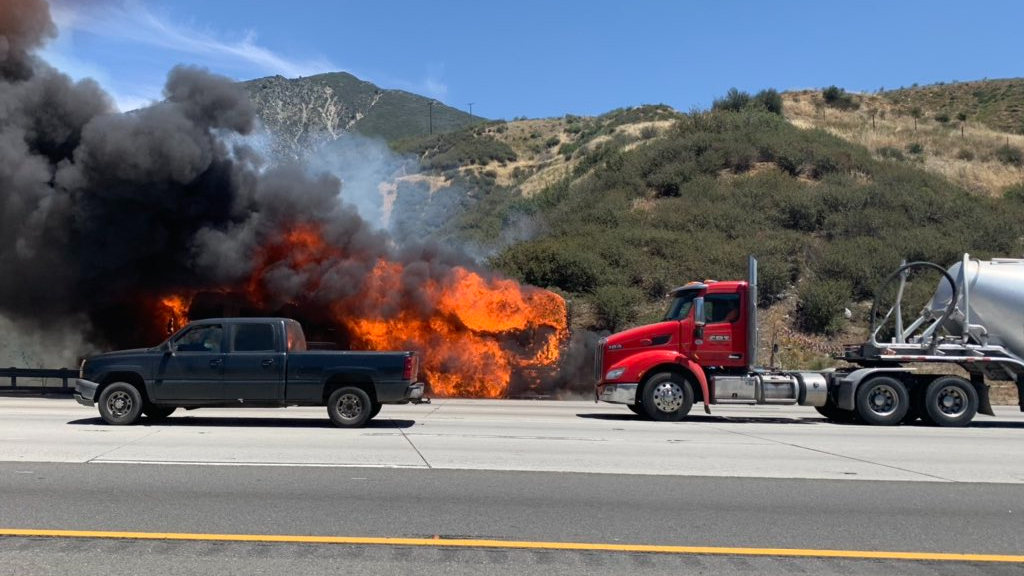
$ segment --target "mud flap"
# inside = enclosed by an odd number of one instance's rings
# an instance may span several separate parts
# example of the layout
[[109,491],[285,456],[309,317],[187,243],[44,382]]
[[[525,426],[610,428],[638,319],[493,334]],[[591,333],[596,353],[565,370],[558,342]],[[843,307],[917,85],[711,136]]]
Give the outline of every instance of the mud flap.
[[970,380],[978,395],[979,400],[978,413],[991,416],[995,416],[990,401],[990,387],[985,383],[983,374],[979,373],[970,373]]

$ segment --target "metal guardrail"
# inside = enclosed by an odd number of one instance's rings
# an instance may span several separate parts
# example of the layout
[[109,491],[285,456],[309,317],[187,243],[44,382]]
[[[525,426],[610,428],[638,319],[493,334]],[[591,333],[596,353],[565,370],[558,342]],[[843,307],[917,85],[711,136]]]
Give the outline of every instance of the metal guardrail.
[[[74,392],[74,381],[78,376],[78,370],[64,368],[60,369],[41,369],[15,368],[0,368],[0,393],[15,392],[40,392],[58,394],[70,394]],[[60,385],[19,385],[18,379],[57,379],[61,381]],[[8,379],[8,383],[2,383],[4,378]]]

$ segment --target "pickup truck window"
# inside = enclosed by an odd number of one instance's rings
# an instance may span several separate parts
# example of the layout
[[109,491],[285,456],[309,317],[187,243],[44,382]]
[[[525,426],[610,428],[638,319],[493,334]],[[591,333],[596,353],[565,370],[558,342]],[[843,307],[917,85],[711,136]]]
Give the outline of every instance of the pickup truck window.
[[276,350],[274,343],[274,333],[273,326],[268,323],[247,323],[235,325],[233,348],[234,352],[272,352]]
[[297,322],[289,320],[285,322],[287,337],[287,352],[302,352],[307,350],[307,345],[303,330]]
[[222,341],[223,329],[221,325],[217,324],[205,325],[195,326],[187,330],[174,341],[175,350],[179,352],[210,352],[219,353],[222,349]]

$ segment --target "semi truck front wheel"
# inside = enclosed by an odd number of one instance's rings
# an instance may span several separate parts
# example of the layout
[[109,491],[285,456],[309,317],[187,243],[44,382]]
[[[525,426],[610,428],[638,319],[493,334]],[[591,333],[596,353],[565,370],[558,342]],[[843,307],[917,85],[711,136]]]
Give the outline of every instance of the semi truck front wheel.
[[648,379],[643,389],[641,407],[648,417],[657,421],[678,421],[688,414],[694,401],[694,395],[691,383],[682,375],[670,372],[656,373]]

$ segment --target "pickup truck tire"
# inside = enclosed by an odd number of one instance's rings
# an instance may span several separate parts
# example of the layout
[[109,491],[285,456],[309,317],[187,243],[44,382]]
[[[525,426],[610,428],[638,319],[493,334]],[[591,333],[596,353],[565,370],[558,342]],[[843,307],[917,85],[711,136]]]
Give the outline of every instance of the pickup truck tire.
[[176,407],[169,407],[149,405],[143,407],[143,413],[149,420],[159,421],[167,418],[176,411]]
[[101,417],[109,425],[130,425],[136,423],[142,415],[143,401],[140,391],[134,386],[125,382],[117,382],[107,385],[100,394],[98,406]]
[[979,404],[978,392],[969,381],[955,376],[944,376],[936,379],[927,386],[924,395],[923,419],[928,423],[944,427],[963,427],[968,425],[976,414]]
[[328,416],[334,425],[344,428],[362,427],[372,416],[373,404],[368,394],[360,388],[354,387],[345,387],[335,390],[329,397],[327,403]]
[[693,389],[690,383],[683,375],[672,372],[665,372],[652,375],[645,384],[643,391],[641,406],[648,417],[656,421],[678,421],[688,414],[692,406],[694,399]]
[[910,407],[910,396],[903,382],[897,379],[886,376],[876,376],[861,383],[856,390],[855,399],[855,410],[861,421],[869,425],[888,426],[897,425],[902,422]]
[[379,414],[381,410],[383,405],[379,403],[376,403],[370,412],[369,420],[375,417]]

